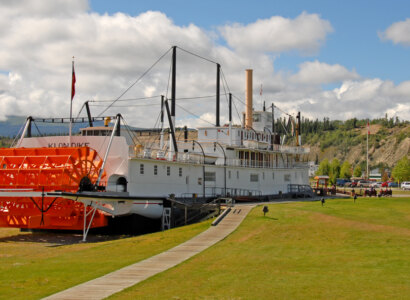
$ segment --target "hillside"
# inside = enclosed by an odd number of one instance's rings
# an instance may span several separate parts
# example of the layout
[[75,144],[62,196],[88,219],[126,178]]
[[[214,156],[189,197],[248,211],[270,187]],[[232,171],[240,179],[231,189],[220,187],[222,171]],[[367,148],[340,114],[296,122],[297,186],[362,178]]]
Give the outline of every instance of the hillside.
[[[321,161],[326,158],[330,160],[336,157],[340,161],[349,161],[352,165],[364,164],[366,160],[367,129],[366,125],[361,127],[347,130],[335,130],[309,134],[303,136],[304,145],[311,147],[311,153],[308,159]],[[393,167],[399,159],[406,155],[410,155],[410,124],[400,124],[400,126],[395,126],[391,128],[387,128],[379,124],[370,125],[369,146],[369,163],[370,167],[385,166]]]
[[[301,128],[303,145],[312,148],[308,160],[319,162],[326,158],[330,160],[337,158],[341,162],[346,160],[353,165],[365,166],[366,158],[366,145],[367,121],[354,119],[343,121],[325,119],[321,121],[302,118]],[[410,155],[410,122],[384,118],[370,120],[369,153],[370,167],[391,167],[405,155]],[[11,143],[14,136],[18,134],[25,122],[25,117],[9,116],[7,120],[0,122],[0,147],[8,147]],[[40,123],[33,125],[33,134],[68,134],[68,125]],[[287,120],[278,118],[274,124],[281,135],[285,134],[285,127],[288,134],[294,129]],[[138,134],[137,142],[150,143],[159,138],[158,134],[152,135],[145,131],[142,136]],[[183,140],[183,134],[181,129],[177,129],[177,140]],[[196,139],[196,131],[189,130],[189,139]],[[292,146],[295,142],[294,138],[287,138],[287,144]],[[76,124],[73,128],[73,132],[77,133],[82,124]],[[167,133],[164,140],[168,140]]]

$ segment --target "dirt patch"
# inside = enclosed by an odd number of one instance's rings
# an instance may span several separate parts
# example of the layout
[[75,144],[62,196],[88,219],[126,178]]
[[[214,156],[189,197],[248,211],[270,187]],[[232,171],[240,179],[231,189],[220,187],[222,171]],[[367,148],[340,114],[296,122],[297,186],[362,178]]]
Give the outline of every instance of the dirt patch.
[[[44,244],[48,247],[56,247],[60,246],[77,244],[82,243],[82,233],[72,233],[50,232],[17,232],[16,234],[0,238],[0,243],[7,243],[11,242],[16,243],[33,243]],[[114,240],[130,237],[125,235],[112,235],[94,234],[92,233],[87,236],[87,243],[95,243]]]

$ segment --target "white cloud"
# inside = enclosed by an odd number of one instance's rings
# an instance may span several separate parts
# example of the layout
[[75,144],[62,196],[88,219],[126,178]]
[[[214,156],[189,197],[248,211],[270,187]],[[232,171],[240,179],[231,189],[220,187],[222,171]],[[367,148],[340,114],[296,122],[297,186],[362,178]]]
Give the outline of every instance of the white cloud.
[[365,79],[363,80],[351,80],[343,82],[340,87],[330,91],[318,91],[314,97],[317,99],[317,103],[304,103],[298,107],[309,116],[314,117],[319,115],[328,116],[332,119],[345,119],[354,117],[365,118],[376,118],[383,117],[388,110],[390,115],[398,116],[402,119],[409,119],[410,115],[410,105],[408,100],[410,96],[410,91],[403,93],[402,85],[410,85],[410,82],[395,86],[391,81],[383,81],[379,79]]
[[[38,1],[14,1],[10,3],[0,2],[0,45],[0,118],[10,115],[53,117],[67,117],[69,113],[71,80],[71,57],[75,55],[76,93],[73,103],[74,116],[78,113],[84,101],[91,99],[101,100],[116,99],[163,54],[174,45],[221,63],[224,81],[221,90],[223,94],[228,88],[236,97],[244,99],[245,81],[244,69],[254,68],[254,96],[255,109],[261,109],[263,100],[269,105],[272,101],[284,110],[294,112],[300,109],[305,116],[321,118],[328,115],[335,119],[344,119],[348,117],[383,116],[386,110],[394,112],[401,118],[410,119],[408,100],[410,96],[410,81],[395,85],[391,82],[377,79],[363,79],[353,70],[349,70],[340,65],[316,61],[302,63],[294,74],[285,70],[274,70],[274,60],[281,58],[273,56],[271,52],[296,51],[306,53],[316,52],[332,29],[330,23],[313,14],[303,13],[294,20],[276,16],[247,25],[224,26],[221,31],[230,47],[218,44],[215,36],[218,32],[210,33],[193,24],[178,27],[168,16],[160,12],[149,11],[137,16],[131,16],[121,13],[110,15],[102,15],[88,11],[88,1],[43,1],[37,7]],[[124,107],[130,102],[117,102],[118,107],[109,109],[106,114],[122,113],[129,125],[149,127],[154,126],[159,112],[160,94],[170,94],[168,83],[170,64],[170,52],[148,74],[124,95],[126,99],[153,96],[157,98],[132,103],[129,107]],[[191,98],[215,94],[215,65],[193,56],[179,49],[177,55],[177,98]],[[215,122],[215,96],[206,98],[179,100],[177,110],[177,126],[187,125],[193,127]],[[228,112],[226,96],[221,96],[221,123],[226,123]],[[243,104],[235,100],[234,117],[236,123],[240,123]],[[336,89],[325,92],[320,85],[329,83],[341,85]],[[99,114],[105,107],[91,106],[93,115]],[[259,85],[263,83],[263,97],[259,96]]]
[[384,40],[390,40],[395,44],[401,44],[406,46],[410,46],[410,19],[406,19],[405,21],[402,21],[394,23],[390,26],[383,32],[379,33],[379,37]]
[[301,64],[299,72],[292,76],[291,76],[290,80],[297,83],[308,85],[316,85],[334,83],[338,83],[342,82],[346,80],[354,79],[358,79],[359,75],[354,71],[349,71],[344,67],[338,64],[331,65],[324,63],[320,62],[316,60],[312,62],[308,61]]
[[286,51],[296,50],[302,53],[308,54],[316,52],[324,41],[326,37],[333,29],[329,22],[320,18],[318,14],[309,14],[304,12],[294,19],[290,19],[279,16],[274,16],[269,19],[258,20],[254,23],[245,25],[239,24],[227,25],[220,28],[221,33],[231,47],[239,51],[272,52],[280,53]]

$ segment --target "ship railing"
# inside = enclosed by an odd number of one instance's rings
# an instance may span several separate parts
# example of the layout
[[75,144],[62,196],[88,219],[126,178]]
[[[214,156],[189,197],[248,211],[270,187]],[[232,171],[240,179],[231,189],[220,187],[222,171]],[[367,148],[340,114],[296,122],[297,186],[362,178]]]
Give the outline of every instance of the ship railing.
[[[227,165],[230,166],[246,167],[251,168],[303,168],[308,166],[308,163],[304,162],[289,162],[289,164],[284,164],[280,160],[277,164],[276,161],[267,161],[251,160],[251,161],[247,159],[227,159]],[[217,164],[221,165],[221,161]]]
[[227,186],[226,190],[224,187],[205,187],[205,192],[206,196],[212,197],[227,196],[225,197],[240,196],[261,196],[262,192],[259,190],[246,189],[236,188],[228,188]]
[[313,193],[312,187],[309,185],[292,184],[288,184],[288,193]]
[[[225,162],[227,166],[231,166],[253,168],[296,168],[307,167],[307,163],[303,162],[294,162],[284,163],[281,161],[276,162],[276,160],[265,161],[233,158],[227,158],[225,161],[223,157],[216,158],[218,157],[205,156],[205,158],[201,152],[179,152],[173,156],[172,161],[177,162],[196,164],[203,164],[203,163],[212,165],[213,164],[223,166]],[[130,157],[152,159],[169,160],[168,153],[158,148],[146,148],[131,146],[129,152]]]
[[[129,153],[130,157],[145,157],[149,155],[156,156],[151,158],[156,158],[158,152],[167,153],[167,143],[161,150],[159,143],[151,143],[148,148],[141,145],[133,146],[135,145],[130,146]],[[300,147],[281,145],[273,145],[273,150],[274,152],[290,154],[306,154],[310,153],[310,147]],[[218,153],[215,149],[220,149],[217,147],[215,148],[215,143],[206,141],[201,143],[207,154],[209,154],[213,152]],[[178,147],[184,151],[180,152],[185,154],[188,149],[191,153],[192,145],[192,141],[188,141],[186,142],[182,141],[178,141]],[[260,150],[265,151],[269,150],[269,149],[257,147],[249,147],[248,149]],[[196,150],[199,147],[195,147]],[[149,153],[143,153],[148,151]]]

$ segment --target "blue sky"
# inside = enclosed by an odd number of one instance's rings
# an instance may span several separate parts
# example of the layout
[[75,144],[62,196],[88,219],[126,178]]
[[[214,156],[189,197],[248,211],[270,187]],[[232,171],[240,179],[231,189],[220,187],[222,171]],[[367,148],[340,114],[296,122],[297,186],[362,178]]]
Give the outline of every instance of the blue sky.
[[[84,102],[90,100],[116,99],[170,47],[176,45],[220,63],[231,92],[238,98],[244,99],[245,81],[244,69],[254,69],[254,109],[261,109],[263,102],[273,103],[291,115],[301,111],[303,116],[313,119],[326,117],[337,119],[394,117],[410,120],[410,1],[298,1],[294,0],[280,1],[203,1],[47,0],[0,1],[0,120],[10,114],[44,116],[67,116],[70,104],[71,60],[74,55],[77,81],[73,112],[79,112]],[[158,113],[159,96],[168,92],[169,55],[123,97],[130,98],[158,97],[144,104],[145,110],[132,105],[112,106],[107,113],[122,113],[131,125],[153,127]],[[177,97],[215,96],[215,67],[199,64],[182,52],[177,65]],[[177,126],[198,127],[215,121],[215,99],[188,102],[177,112]],[[227,104],[221,107],[221,123],[227,122]],[[243,105],[239,100],[235,122],[239,123]],[[96,116],[105,109],[100,105],[91,107]],[[263,95],[259,96],[259,88],[263,83]]]
[[254,22],[258,19],[263,19],[278,15],[288,18],[295,18],[303,12],[319,14],[322,18],[329,21],[334,29],[329,35],[317,55],[307,57],[301,56],[296,53],[280,53],[280,59],[275,60],[275,68],[296,71],[299,64],[307,59],[311,60],[316,58],[330,64],[340,64],[349,69],[355,69],[361,76],[394,81],[396,84],[409,79],[410,59],[410,47],[395,45],[389,41],[382,41],[377,34],[383,31],[393,23],[410,17],[410,1],[399,0],[385,1],[376,0],[372,1],[331,1],[319,0],[304,1],[300,0],[274,1],[262,1],[258,0],[248,1],[217,1],[213,0],[203,1],[167,1],[163,0],[137,1],[118,0],[114,1],[102,0],[92,0],[89,5],[92,11],[111,14],[121,12],[135,16],[149,10],[162,11],[178,25],[186,26],[192,23],[206,30],[212,30],[219,26],[231,23],[240,23],[245,24]]

